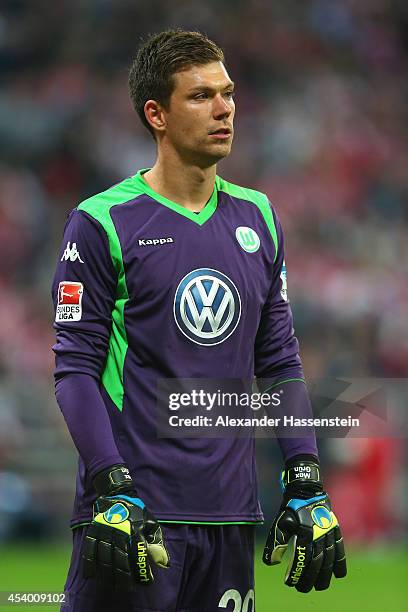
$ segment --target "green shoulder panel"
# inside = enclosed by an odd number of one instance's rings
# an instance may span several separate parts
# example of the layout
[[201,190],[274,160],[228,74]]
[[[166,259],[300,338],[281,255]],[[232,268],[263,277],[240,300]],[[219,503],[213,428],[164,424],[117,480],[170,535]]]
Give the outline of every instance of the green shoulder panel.
[[78,205],[77,209],[82,210],[100,222],[108,237],[111,256],[116,270],[120,273],[123,263],[120,243],[110,213],[111,207],[130,201],[144,192],[138,191],[135,184],[134,177],[129,177],[118,184],[85,200]]
[[278,244],[277,233],[271,208],[268,198],[264,193],[251,189],[242,187],[228,182],[217,176],[218,190],[227,193],[233,197],[241,199],[252,203],[257,206],[262,215],[271,235],[275,248],[275,254],[274,261],[276,260],[278,249]]
[[97,220],[107,234],[112,261],[117,272],[117,286],[115,304],[112,313],[112,325],[106,362],[101,379],[106,391],[118,409],[122,411],[124,392],[123,373],[128,344],[124,318],[124,308],[129,298],[127,288],[121,246],[119,238],[110,213],[111,208],[131,200],[144,192],[135,189],[135,182],[133,177],[129,177],[120,183],[103,192],[97,194],[82,202],[77,208],[85,212]]

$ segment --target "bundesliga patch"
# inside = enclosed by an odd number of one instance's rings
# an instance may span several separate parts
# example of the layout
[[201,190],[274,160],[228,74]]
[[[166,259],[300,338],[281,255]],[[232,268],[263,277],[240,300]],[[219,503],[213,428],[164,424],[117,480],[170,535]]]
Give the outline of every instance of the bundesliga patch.
[[281,291],[280,291],[282,298],[286,301],[288,300],[287,289],[287,275],[285,261],[284,261],[282,266],[281,275],[280,273],[281,285]]
[[55,320],[58,322],[71,321],[81,321],[82,311],[83,284],[78,282],[63,281],[59,283],[58,292],[58,301]]

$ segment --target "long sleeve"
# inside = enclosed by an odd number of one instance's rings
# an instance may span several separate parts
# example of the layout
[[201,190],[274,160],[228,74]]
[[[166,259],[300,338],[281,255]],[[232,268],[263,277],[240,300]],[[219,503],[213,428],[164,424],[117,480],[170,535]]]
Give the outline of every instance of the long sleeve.
[[[280,405],[273,409],[273,417],[281,419],[281,424],[285,415],[290,415],[296,418],[312,418],[312,408],[305,382],[299,351],[298,341],[294,333],[292,313],[287,295],[286,276],[286,269],[284,259],[284,240],[282,228],[275,212],[272,208],[276,227],[278,248],[274,266],[273,276],[269,293],[261,314],[261,318],[255,342],[255,373],[260,391],[282,391]],[[284,460],[286,461],[299,454],[308,454],[318,456],[314,429],[308,429],[303,437],[290,437],[290,430],[286,427],[277,427],[275,430]]]
[[92,477],[99,471],[115,463],[123,463],[114,439],[109,417],[100,390],[101,375],[106,359],[111,329],[111,314],[115,299],[117,276],[110,256],[108,239],[103,229],[97,221],[83,212],[75,209],[70,215],[65,228],[62,246],[52,288],[52,293],[55,310],[56,343],[53,347],[56,365],[55,372],[56,397],[75,445]]
[[75,373],[64,376],[56,381],[55,387],[57,400],[75,445],[85,464],[92,478],[100,471],[114,464],[124,463],[113,438],[110,422],[96,379],[86,374]]

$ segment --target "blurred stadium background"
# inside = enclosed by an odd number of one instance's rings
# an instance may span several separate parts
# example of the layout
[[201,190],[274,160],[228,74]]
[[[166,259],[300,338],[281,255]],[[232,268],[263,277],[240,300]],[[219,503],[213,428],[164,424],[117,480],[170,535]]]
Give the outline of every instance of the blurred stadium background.
[[[229,180],[267,192],[277,208],[286,232],[288,287],[307,377],[405,378],[407,374],[408,354],[408,80],[408,4],[403,0],[208,0],[204,2],[151,0],[1,0],[0,13],[0,590],[62,590],[69,557],[70,535],[67,525],[72,504],[76,455],[53,395],[53,336],[50,285],[66,215],[79,201],[154,162],[154,145],[132,109],[127,94],[127,71],[141,36],[172,26],[204,31],[226,49],[229,72],[237,84],[236,137],[232,155],[219,166],[219,173]],[[323,603],[329,610],[406,610],[407,592],[407,456],[404,438],[322,440],[320,444],[327,484],[341,519],[350,555],[350,579],[321,594],[302,596],[283,587],[280,570],[257,567],[257,609],[261,612],[290,605],[316,609]],[[259,445],[259,471],[263,504],[269,520],[279,500],[276,482],[280,461],[276,443],[263,440]],[[406,393],[397,400],[406,409]],[[260,547],[266,529],[260,529]]]

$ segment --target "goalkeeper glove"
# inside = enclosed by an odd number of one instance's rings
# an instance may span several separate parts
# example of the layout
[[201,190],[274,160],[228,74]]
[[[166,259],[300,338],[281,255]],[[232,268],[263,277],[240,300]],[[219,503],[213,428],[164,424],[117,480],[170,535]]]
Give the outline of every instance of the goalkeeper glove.
[[285,577],[285,584],[302,592],[309,592],[313,587],[317,590],[323,590],[329,587],[332,574],[337,578],[345,577],[347,572],[343,540],[336,516],[332,511],[328,495],[324,492],[318,464],[314,461],[297,459],[281,474],[281,486],[283,490],[283,502],[270,530],[264,550],[263,560],[266,565],[275,565],[280,563],[292,537],[294,548]]
[[116,465],[97,474],[93,482],[95,489],[99,496],[94,505],[94,517],[87,530],[82,550],[83,574],[85,578],[94,577],[105,585],[109,584],[112,588],[119,590],[134,590],[136,584],[149,584],[154,580],[150,562],[164,568],[169,567],[169,556],[163,541],[162,529],[156,519],[147,509],[135,490],[129,471],[124,465]]

